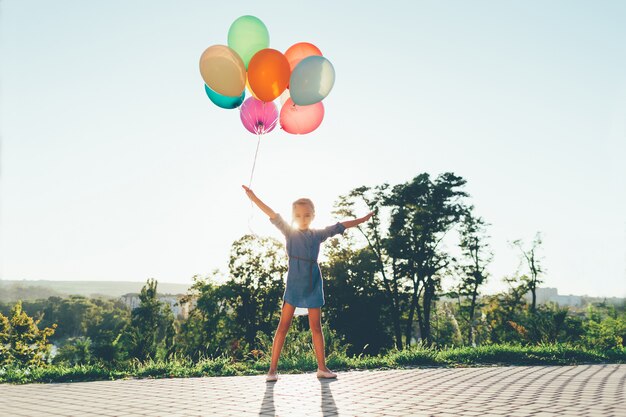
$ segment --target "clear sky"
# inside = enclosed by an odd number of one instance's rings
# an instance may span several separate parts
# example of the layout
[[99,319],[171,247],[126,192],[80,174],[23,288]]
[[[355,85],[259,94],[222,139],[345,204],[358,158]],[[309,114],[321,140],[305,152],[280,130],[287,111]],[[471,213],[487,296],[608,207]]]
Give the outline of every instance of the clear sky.
[[290,202],[305,195],[316,203],[318,228],[335,221],[330,212],[337,197],[357,186],[404,182],[425,171],[434,176],[449,170],[465,178],[478,214],[488,221],[494,255],[488,292],[505,288],[499,279],[516,271],[519,256],[507,243],[521,237],[529,242],[538,230],[544,235],[545,286],[557,287],[563,293],[626,297],[626,1],[319,1],[315,2],[271,1],[57,1],[1,0],[0,5],[1,279],[100,280],[143,281],[151,276],[163,282],[190,283],[194,274],[205,275],[216,268],[225,269],[231,243],[251,230],[260,235],[282,237],[258,210],[253,210],[239,185],[248,183],[257,139],[242,127],[238,112],[216,108],[206,97],[198,68],[199,55],[210,45],[226,44],[229,25],[242,14],[258,16],[270,30],[270,47],[283,51],[298,41],[316,44],[336,68],[336,85],[324,101],[326,116],[318,131],[296,137],[278,130],[263,136],[252,187],[276,211],[289,215]]

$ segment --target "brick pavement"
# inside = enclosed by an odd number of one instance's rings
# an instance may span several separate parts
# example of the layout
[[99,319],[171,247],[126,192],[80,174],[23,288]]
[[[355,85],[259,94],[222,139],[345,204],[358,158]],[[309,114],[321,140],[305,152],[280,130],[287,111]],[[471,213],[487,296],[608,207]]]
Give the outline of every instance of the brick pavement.
[[265,376],[212,377],[164,379],[140,379],[88,382],[16,385],[0,384],[0,416],[254,416],[473,416],[626,416],[626,365],[604,365],[487,367],[465,368],[416,368],[412,369],[338,372],[337,380],[318,380],[314,373],[281,375],[278,382],[265,382]]

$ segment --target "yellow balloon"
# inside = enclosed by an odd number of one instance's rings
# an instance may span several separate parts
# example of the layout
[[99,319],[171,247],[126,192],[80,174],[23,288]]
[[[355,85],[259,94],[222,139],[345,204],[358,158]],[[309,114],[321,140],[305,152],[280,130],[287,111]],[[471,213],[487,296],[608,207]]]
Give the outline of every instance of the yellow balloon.
[[260,100],[259,99],[254,92],[250,86],[248,77],[246,80],[246,86],[251,95],[258,100]]
[[235,51],[228,47],[223,45],[213,45],[205,50],[200,58],[199,66],[201,75],[206,85],[219,94],[226,96],[240,96],[246,85],[246,73],[245,66],[242,59]]

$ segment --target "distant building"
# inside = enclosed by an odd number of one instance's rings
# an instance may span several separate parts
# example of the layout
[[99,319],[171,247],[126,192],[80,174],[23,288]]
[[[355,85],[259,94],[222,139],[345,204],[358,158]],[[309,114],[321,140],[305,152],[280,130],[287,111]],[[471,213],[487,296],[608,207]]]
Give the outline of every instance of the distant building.
[[[174,295],[166,294],[164,295],[157,295],[158,300],[169,305],[173,313],[176,318],[185,319],[189,318],[189,311],[196,304],[187,302],[183,303],[181,302],[182,294]],[[120,297],[120,300],[132,310],[140,306],[141,302],[138,293],[128,293]]]
[[[626,305],[626,298],[614,297],[596,297],[584,295],[583,296],[573,295],[559,295],[557,288],[537,288],[536,290],[537,304],[544,304],[550,302],[558,304],[559,306],[584,307],[591,303],[605,303],[609,305],[620,306]],[[527,302],[531,302],[532,296],[529,291],[525,296]]]
[[[536,288],[536,300],[537,304],[544,304],[551,302],[558,304],[559,306],[563,306],[582,307],[585,301],[582,296],[570,295],[559,295],[557,288]],[[524,296],[529,303],[532,299],[532,294],[529,292]]]

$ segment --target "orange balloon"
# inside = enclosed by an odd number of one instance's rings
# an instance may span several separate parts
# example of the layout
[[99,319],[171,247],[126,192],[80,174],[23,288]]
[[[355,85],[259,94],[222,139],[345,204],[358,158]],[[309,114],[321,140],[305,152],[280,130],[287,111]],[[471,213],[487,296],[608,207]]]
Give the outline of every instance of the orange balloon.
[[322,56],[321,51],[314,45],[310,43],[305,42],[301,42],[293,45],[285,51],[285,56],[289,63],[291,72],[299,62],[306,57],[315,55]]
[[249,85],[256,96],[261,100],[265,102],[269,102],[279,97],[288,85],[291,73],[289,63],[283,54],[279,51],[269,48],[261,50],[254,55],[250,61],[248,67],[248,77]]

